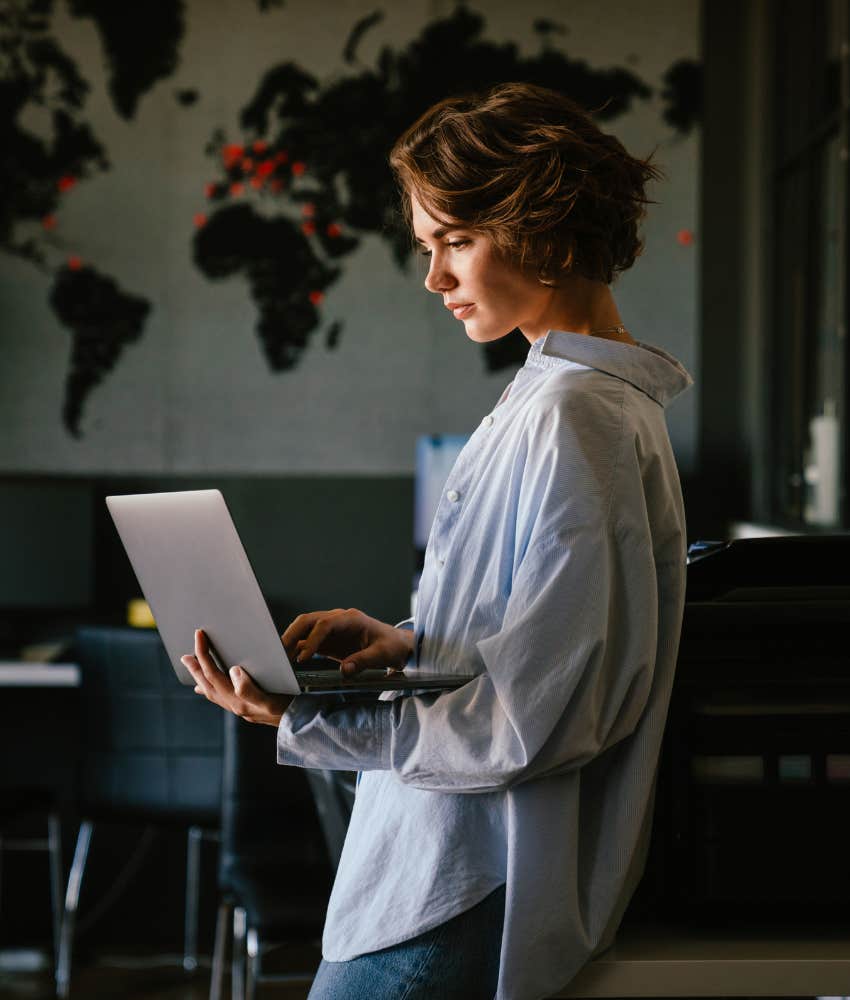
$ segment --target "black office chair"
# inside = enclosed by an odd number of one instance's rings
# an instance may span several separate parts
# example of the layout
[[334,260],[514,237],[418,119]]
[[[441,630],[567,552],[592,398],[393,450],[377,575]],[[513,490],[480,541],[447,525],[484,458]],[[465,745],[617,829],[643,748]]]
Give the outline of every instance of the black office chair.
[[316,969],[273,976],[263,971],[263,956],[279,942],[306,942],[319,938],[334,874],[322,841],[322,830],[304,770],[276,764],[274,728],[252,724],[228,713],[224,717],[224,759],[219,884],[222,895],[218,913],[210,995],[211,1000],[221,1000],[230,921],[232,916],[232,995],[235,1000],[253,998],[257,981],[311,981]]
[[157,631],[107,627],[88,627],[77,630],[74,656],[81,669],[81,755],[77,800],[81,821],[66,892],[56,974],[57,996],[67,997],[70,986],[73,937],[83,875],[95,825],[103,822],[136,823],[150,827],[184,827],[188,833],[186,929],[183,966],[191,970],[197,963],[197,907],[201,841],[206,837],[217,839],[220,822],[222,758],[222,711],[179,683]]

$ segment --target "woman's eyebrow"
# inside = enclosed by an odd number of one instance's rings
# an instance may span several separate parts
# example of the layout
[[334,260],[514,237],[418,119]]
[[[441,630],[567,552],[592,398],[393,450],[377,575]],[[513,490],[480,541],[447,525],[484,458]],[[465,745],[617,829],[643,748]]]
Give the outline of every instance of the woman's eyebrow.
[[[433,239],[440,239],[449,232],[459,229],[459,226],[449,226],[447,227],[439,227],[433,231],[432,236]],[[425,241],[414,234],[415,241],[424,245]]]

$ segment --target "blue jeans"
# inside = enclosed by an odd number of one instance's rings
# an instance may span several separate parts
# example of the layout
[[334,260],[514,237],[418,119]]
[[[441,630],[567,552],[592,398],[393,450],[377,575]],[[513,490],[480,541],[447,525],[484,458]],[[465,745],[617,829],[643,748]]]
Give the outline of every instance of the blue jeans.
[[321,962],[307,1000],[462,1000],[492,1000],[497,986],[506,886],[501,886],[476,905],[433,929],[400,944],[363,955],[345,962]]

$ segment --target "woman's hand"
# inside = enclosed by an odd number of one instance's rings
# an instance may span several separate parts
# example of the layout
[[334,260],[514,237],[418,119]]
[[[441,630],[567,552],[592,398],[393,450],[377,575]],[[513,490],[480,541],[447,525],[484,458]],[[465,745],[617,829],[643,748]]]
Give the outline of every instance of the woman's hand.
[[300,615],[291,623],[281,637],[290,661],[302,662],[317,654],[341,661],[341,670],[348,675],[353,675],[367,668],[401,671],[413,648],[414,636],[412,630],[402,630],[368,616],[355,608],[313,612]]
[[281,718],[293,696],[269,694],[256,685],[245,670],[239,666],[232,666],[228,675],[220,670],[210,654],[208,640],[203,630],[196,630],[195,635],[195,654],[181,657],[181,661],[196,681],[195,692],[203,695],[210,701],[249,722],[278,726]]

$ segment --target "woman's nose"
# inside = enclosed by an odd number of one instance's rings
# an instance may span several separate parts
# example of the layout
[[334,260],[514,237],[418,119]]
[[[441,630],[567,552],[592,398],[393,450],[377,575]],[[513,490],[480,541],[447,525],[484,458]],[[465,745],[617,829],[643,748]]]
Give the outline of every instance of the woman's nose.
[[454,286],[456,282],[448,269],[432,256],[429,269],[425,279],[425,285],[426,289],[432,292],[440,294]]

